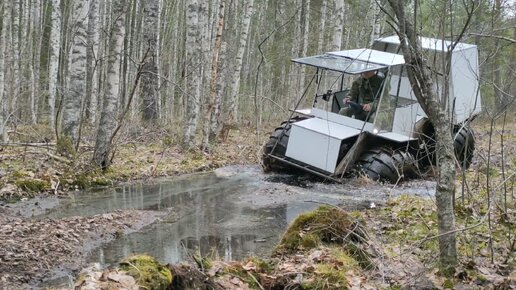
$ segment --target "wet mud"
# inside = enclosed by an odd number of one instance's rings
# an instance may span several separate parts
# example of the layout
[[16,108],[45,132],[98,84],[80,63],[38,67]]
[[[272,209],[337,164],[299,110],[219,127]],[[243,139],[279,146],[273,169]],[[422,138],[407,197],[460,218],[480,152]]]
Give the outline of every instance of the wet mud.
[[[192,254],[224,260],[238,260],[250,255],[268,257],[289,223],[300,214],[313,209],[322,204],[339,205],[351,211],[380,206],[389,198],[404,194],[426,197],[432,197],[436,183],[424,180],[410,181],[396,186],[379,184],[353,177],[343,184],[322,182],[306,176],[279,174],[263,174],[258,166],[230,166],[208,173],[188,175],[172,179],[153,180],[147,183],[127,185],[93,192],[83,192],[66,199],[44,198],[29,200],[10,207],[9,210],[33,219],[64,219],[77,216],[86,217],[129,210],[157,211],[163,213],[159,220],[134,232],[117,237],[111,241],[89,249],[84,262],[91,263],[114,264],[132,253],[148,253],[164,263],[175,263],[191,259]],[[63,279],[55,279],[51,286],[62,286]]]

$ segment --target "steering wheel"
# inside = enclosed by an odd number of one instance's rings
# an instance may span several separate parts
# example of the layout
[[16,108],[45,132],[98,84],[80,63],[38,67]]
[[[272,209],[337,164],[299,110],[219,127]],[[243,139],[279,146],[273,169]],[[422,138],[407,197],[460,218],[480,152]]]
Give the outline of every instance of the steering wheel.
[[355,116],[363,111],[362,105],[359,104],[353,101],[347,101],[345,105],[347,105],[351,110],[354,114]]

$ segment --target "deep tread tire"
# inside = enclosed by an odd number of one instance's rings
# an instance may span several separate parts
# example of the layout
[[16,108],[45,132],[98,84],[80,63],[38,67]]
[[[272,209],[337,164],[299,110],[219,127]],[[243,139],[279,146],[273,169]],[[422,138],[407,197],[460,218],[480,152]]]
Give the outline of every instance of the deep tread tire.
[[454,130],[454,149],[455,155],[462,169],[468,169],[471,165],[475,148],[475,141],[472,129],[468,126],[457,126]]
[[262,167],[264,172],[276,171],[280,171],[286,168],[287,166],[276,159],[268,155],[274,150],[274,156],[285,157],[289,136],[292,122],[293,123],[307,119],[304,117],[297,116],[288,121],[282,122],[280,127],[278,127],[273,131],[263,149],[262,162]]
[[[456,125],[453,131],[454,145],[454,153],[462,169],[465,170],[469,168],[472,162],[475,148],[475,141],[472,129],[467,125],[462,126],[460,125]],[[425,167],[429,165],[436,165],[436,159],[435,152],[436,148],[435,133],[433,126],[431,124],[427,124],[420,138],[420,147],[417,153],[417,159],[421,167]]]
[[398,150],[397,151],[393,151],[384,148],[374,149],[366,151],[359,159],[357,163],[357,170],[370,178],[377,181],[386,181],[391,183],[395,183],[401,180],[406,179],[413,178],[418,176],[418,170],[413,155],[407,152]]

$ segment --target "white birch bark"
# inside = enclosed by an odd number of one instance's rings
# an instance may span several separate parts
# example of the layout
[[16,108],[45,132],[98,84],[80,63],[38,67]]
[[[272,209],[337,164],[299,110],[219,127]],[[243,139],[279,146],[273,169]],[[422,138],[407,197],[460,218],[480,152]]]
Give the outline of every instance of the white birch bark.
[[159,86],[159,73],[158,69],[159,47],[160,7],[159,0],[147,0],[142,3],[143,7],[144,19],[143,28],[144,52],[149,51],[144,65],[144,72],[142,75],[141,85],[143,100],[143,119],[147,121],[157,120],[158,116]]
[[99,41],[100,37],[99,28],[99,5],[98,0],[90,0],[87,35],[88,47],[86,54],[87,71],[86,86],[86,98],[89,102],[89,105],[87,109],[87,116],[91,125],[95,125],[97,117],[98,101],[98,69],[97,65],[99,50]]
[[8,137],[6,127],[6,123],[7,119],[5,103],[6,103],[6,92],[5,88],[6,82],[6,76],[5,72],[6,68],[5,64],[8,53],[8,46],[7,41],[8,27],[10,23],[10,14],[11,6],[9,0],[3,4],[2,22],[2,26],[0,32],[0,139],[4,142],[8,142]]
[[208,10],[208,1],[204,1],[200,0],[199,3],[199,29],[200,33],[201,55],[201,62],[202,78],[200,84],[201,85],[200,90],[201,90],[200,97],[201,110],[203,109],[201,105],[205,103],[203,98],[209,90],[209,82],[210,68],[209,63],[210,57],[210,50],[211,46],[210,41],[210,24]]
[[218,9],[219,13],[217,25],[217,32],[215,37],[215,41],[212,58],[211,65],[210,92],[210,97],[205,115],[204,134],[203,147],[205,150],[209,150],[210,144],[214,141],[216,134],[215,135],[216,130],[212,131],[211,128],[212,122],[212,118],[215,114],[215,109],[217,106],[217,101],[220,102],[220,98],[217,98],[217,87],[216,89],[219,74],[218,65],[221,47],[222,45],[222,34],[224,30],[224,22],[225,4],[225,0],[220,0],[220,5]]
[[11,112],[16,111],[16,106],[20,91],[21,84],[20,73],[20,39],[21,35],[20,26],[21,3],[20,0],[12,0],[13,6],[11,11],[12,15],[11,30],[12,35],[11,36],[12,41],[11,50],[12,50],[11,54],[13,58],[12,62],[13,74],[13,86],[11,102],[8,107]]
[[186,108],[186,118],[187,116],[184,138],[184,147],[187,149],[192,149],[195,145],[195,136],[197,127],[198,117],[200,109],[200,79],[202,76],[202,72],[200,63],[200,29],[198,19],[199,17],[198,12],[199,8],[197,0],[187,0],[187,21],[186,50],[186,56],[187,62],[185,70],[187,78],[185,78],[187,82],[187,92],[188,94]]
[[381,29],[382,17],[383,13],[380,8],[379,4],[376,1],[378,0],[371,0],[371,18],[372,16],[371,23],[371,32],[369,46],[372,46],[374,40],[379,38],[381,33]]
[[333,38],[331,50],[333,51],[337,51],[341,50],[343,29],[345,20],[344,7],[344,0],[335,0],[335,12],[336,20],[334,23]]
[[126,11],[125,13],[126,0],[113,0],[113,21],[112,34],[109,43],[109,54],[105,93],[104,97],[102,110],[99,123],[93,158],[93,163],[105,171],[110,166],[112,147],[112,139],[116,124],[117,108],[120,85],[120,75],[121,55],[125,34],[125,23]]
[[30,100],[31,106],[31,120],[34,125],[37,121],[38,115],[38,99],[40,95],[40,56],[42,41],[42,36],[43,32],[42,27],[42,9],[41,0],[32,0],[31,11],[32,19],[32,30],[31,28],[29,39],[33,39],[31,43],[34,47],[28,52],[33,54],[33,59],[30,66],[31,80],[31,96]]
[[49,111],[49,124],[51,128],[55,129],[55,107],[57,91],[57,79],[59,67],[60,50],[61,42],[61,15],[60,0],[52,0],[51,4],[52,8],[51,13],[51,22],[50,43],[49,64],[49,68],[48,72],[49,76],[49,85],[48,83],[49,91],[48,103]]
[[230,90],[230,96],[228,100],[228,121],[231,123],[235,123],[238,118],[239,89],[240,87],[240,77],[242,66],[243,55],[245,51],[246,47],[252,12],[253,14],[253,6],[254,0],[245,0],[244,3],[244,15],[243,15],[238,48],[235,60],[235,68],[231,79]]
[[327,2],[326,0],[322,0],[321,3],[320,18],[319,27],[319,31],[317,45],[317,53],[322,53],[324,48],[325,35],[326,15],[327,6]]
[[80,122],[81,120],[81,104],[85,97],[86,81],[86,65],[87,37],[86,28],[89,6],[87,0],[76,0],[73,7],[73,28],[72,45],[69,68],[70,78],[69,89],[67,93],[64,97],[62,132],[65,136],[71,140],[74,145],[78,144]]

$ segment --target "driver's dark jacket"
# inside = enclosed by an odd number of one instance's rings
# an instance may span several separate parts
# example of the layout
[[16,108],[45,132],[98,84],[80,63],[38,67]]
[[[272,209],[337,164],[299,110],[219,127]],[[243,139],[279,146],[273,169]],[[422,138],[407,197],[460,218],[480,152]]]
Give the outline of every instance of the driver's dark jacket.
[[372,103],[372,111],[375,111],[379,101],[379,96],[381,92],[384,78],[377,75],[375,75],[367,79],[362,78],[364,77],[360,77],[353,82],[351,90],[349,95],[352,101],[362,105],[365,104]]

